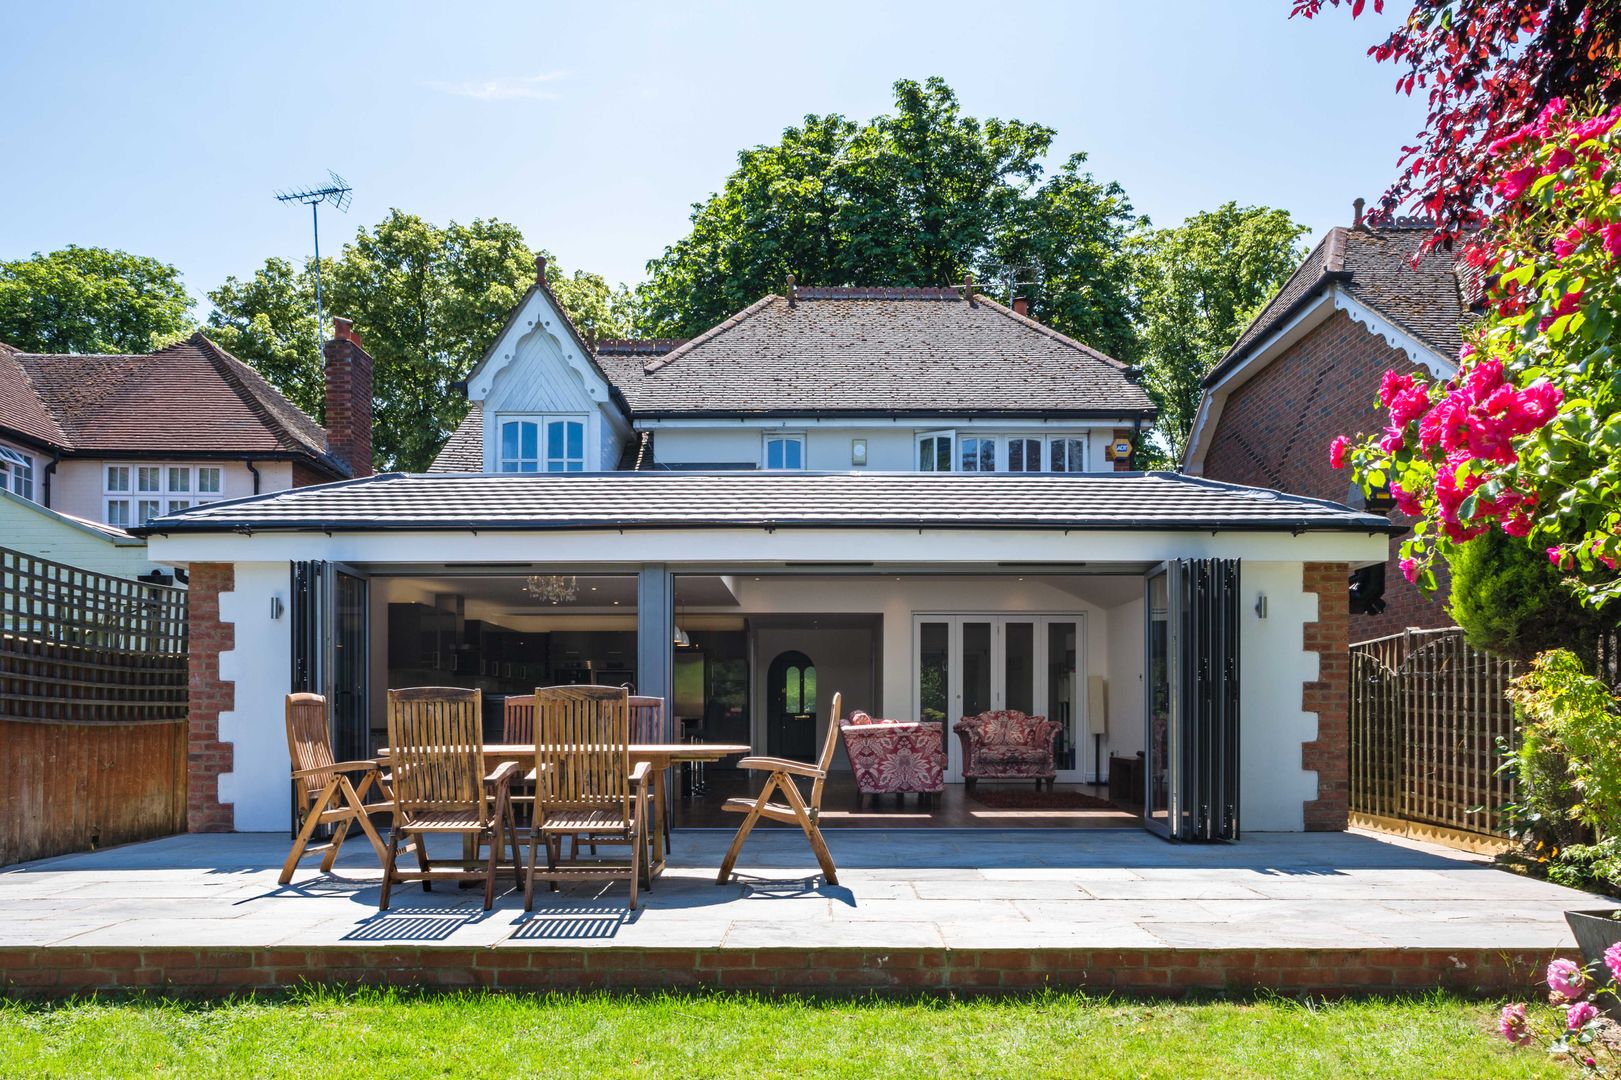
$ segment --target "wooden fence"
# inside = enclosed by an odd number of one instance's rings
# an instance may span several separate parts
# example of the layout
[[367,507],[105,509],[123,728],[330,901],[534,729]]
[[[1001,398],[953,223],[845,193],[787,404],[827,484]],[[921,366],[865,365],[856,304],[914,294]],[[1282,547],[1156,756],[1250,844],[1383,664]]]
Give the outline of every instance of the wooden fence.
[[1350,807],[1353,815],[1484,836],[1497,836],[1498,810],[1513,799],[1513,777],[1498,770],[1503,759],[1498,747],[1514,739],[1513,711],[1504,691],[1517,670],[1514,663],[1468,647],[1459,628],[1416,630],[1351,646],[1350,674]]
[[183,589],[98,574],[0,547],[0,742],[8,757],[0,774],[0,864],[174,833],[185,829],[187,729],[186,595]]

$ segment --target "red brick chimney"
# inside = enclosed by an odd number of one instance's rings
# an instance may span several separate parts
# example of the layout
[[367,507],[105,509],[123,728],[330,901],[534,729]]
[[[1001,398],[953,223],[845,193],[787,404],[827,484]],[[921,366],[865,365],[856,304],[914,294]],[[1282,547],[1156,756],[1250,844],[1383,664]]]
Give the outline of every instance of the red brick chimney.
[[372,476],[373,360],[364,349],[350,319],[333,317],[334,335],[324,346],[325,392],[325,423],[329,453],[349,466],[352,477]]
[[1027,297],[1021,296],[1016,296],[1012,302],[1012,309],[1019,315],[1029,317],[1029,301]]

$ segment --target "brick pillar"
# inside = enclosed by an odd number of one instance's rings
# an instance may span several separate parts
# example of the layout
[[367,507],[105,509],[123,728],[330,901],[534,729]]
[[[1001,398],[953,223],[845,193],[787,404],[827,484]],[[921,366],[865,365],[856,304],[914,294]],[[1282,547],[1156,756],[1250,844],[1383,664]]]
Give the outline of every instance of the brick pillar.
[[334,336],[324,345],[325,401],[325,423],[329,453],[348,465],[352,476],[358,478],[372,475],[373,360],[361,346],[359,336],[354,332],[351,320],[334,317]]
[[1305,563],[1303,591],[1318,595],[1318,619],[1303,627],[1304,648],[1319,655],[1319,678],[1303,685],[1303,710],[1316,713],[1318,719],[1317,738],[1302,747],[1302,767],[1317,771],[1318,797],[1304,806],[1304,826],[1307,831],[1337,831],[1347,829],[1349,806],[1349,740],[1348,565],[1339,563]]
[[219,621],[219,596],[234,589],[234,566],[221,563],[197,563],[190,567],[188,599],[189,655],[188,772],[188,832],[222,832],[234,829],[234,808],[219,801],[218,777],[233,768],[233,747],[219,740],[219,714],[234,708],[234,683],[222,681],[219,674],[219,654],[234,648],[234,626]]

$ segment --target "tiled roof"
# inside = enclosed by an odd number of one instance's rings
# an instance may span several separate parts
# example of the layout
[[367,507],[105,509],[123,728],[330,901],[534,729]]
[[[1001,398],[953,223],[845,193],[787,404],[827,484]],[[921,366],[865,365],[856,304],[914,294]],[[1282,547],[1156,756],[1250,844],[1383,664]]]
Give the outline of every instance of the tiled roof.
[[8,430],[47,445],[62,446],[67,445],[67,436],[43,404],[16,350],[0,343],[0,429]]
[[433,473],[458,472],[481,472],[484,468],[483,445],[483,402],[473,401],[463,420],[451,435],[430,466],[428,471]]
[[784,296],[770,295],[703,334],[658,356],[598,350],[598,364],[622,393],[633,416],[840,413],[860,415],[906,413],[946,415],[981,413],[1103,415],[1110,417],[1148,417],[1153,407],[1146,393],[1119,362],[984,297],[969,304],[955,288],[799,288],[792,303]]
[[1462,345],[1461,329],[1469,319],[1463,297],[1479,291],[1477,278],[1453,253],[1438,249],[1424,255],[1415,266],[1411,260],[1431,230],[1427,225],[1371,229],[1338,227],[1331,229],[1203,381],[1204,386],[1212,385],[1246,357],[1253,348],[1292,316],[1298,305],[1331,284],[1336,284],[1360,303],[1385,318],[1447,360],[1455,359]]
[[[11,354],[0,357],[0,426],[12,427],[69,451],[81,453],[123,452],[148,454],[291,455],[306,458],[333,476],[345,476],[348,470],[327,454],[325,430],[280,394],[260,374],[198,333],[179,343],[146,355]],[[42,436],[25,426],[39,411],[49,418],[54,428]],[[27,381],[24,387],[6,373],[13,364]]]
[[160,519],[137,533],[285,529],[338,531],[507,529],[511,530],[681,528],[895,527],[1154,530],[1331,531],[1390,532],[1388,520],[1327,502],[1172,474],[987,475],[908,473],[622,473],[497,475],[397,474],[306,488],[204,506]]

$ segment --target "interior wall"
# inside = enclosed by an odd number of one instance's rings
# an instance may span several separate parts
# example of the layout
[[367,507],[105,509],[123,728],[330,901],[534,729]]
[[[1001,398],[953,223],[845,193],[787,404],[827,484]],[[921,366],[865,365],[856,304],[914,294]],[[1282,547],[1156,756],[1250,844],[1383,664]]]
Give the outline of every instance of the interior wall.
[[[816,669],[817,713],[815,752],[819,753],[828,729],[833,693],[841,693],[844,717],[858,709],[872,713],[879,699],[874,674],[877,633],[872,629],[852,627],[799,629],[775,627],[759,629],[752,635],[754,648],[751,670],[751,715],[753,726],[753,746],[762,753],[769,753],[767,738],[767,674],[772,661],[783,652],[797,651],[807,655]],[[833,769],[847,771],[850,767],[844,755],[836,753]]]
[[1145,748],[1144,728],[1146,704],[1145,631],[1145,601],[1140,598],[1106,610],[1105,626],[1110,645],[1107,669],[1107,734],[1103,741],[1103,777],[1107,779],[1107,764],[1111,754],[1132,757]]

